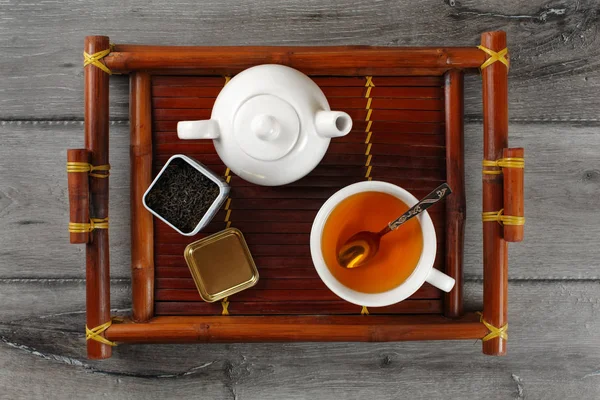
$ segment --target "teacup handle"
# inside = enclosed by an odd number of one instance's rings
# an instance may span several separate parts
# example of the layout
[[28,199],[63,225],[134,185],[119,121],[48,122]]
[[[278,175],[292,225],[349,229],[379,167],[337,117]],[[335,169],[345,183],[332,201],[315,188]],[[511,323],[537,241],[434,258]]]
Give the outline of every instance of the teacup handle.
[[219,126],[216,120],[200,120],[198,121],[180,121],[177,125],[177,134],[180,139],[216,139],[220,137]]
[[434,268],[432,268],[426,280],[430,284],[445,292],[450,292],[455,284],[455,280],[449,276],[445,274]]

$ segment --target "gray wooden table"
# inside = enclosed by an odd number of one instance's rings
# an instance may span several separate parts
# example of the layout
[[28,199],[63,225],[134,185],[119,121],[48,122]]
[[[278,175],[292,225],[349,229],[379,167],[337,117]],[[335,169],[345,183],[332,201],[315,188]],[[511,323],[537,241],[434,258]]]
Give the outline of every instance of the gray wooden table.
[[[0,398],[111,398],[300,399],[430,399],[447,398],[470,399],[600,399],[600,274],[597,248],[600,243],[600,1],[450,0],[374,0],[363,2],[344,0],[258,0],[247,2],[208,0],[201,2],[132,0],[124,2],[73,0],[59,2],[0,0],[0,300]],[[176,45],[248,45],[271,44],[302,45],[366,44],[375,45],[477,45],[482,30],[507,30],[511,54],[510,93],[511,146],[526,147],[526,241],[510,246],[509,355],[498,359],[482,355],[479,342],[430,342],[363,344],[130,345],[117,347],[111,360],[96,362],[86,360],[83,334],[85,295],[83,247],[68,244],[65,148],[82,147],[83,88],[82,51],[84,35],[106,35],[116,42]],[[129,307],[128,170],[127,78],[111,79],[111,273],[112,307],[123,311]],[[481,304],[482,253],[480,212],[481,96],[478,75],[466,81],[466,125],[468,213],[465,256],[467,307],[477,310]]]

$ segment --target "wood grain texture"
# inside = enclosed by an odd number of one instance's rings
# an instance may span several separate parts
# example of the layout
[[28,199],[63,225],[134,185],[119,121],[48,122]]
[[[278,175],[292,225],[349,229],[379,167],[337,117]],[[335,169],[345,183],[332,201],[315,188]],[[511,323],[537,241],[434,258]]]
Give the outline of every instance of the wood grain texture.
[[[89,181],[89,172],[71,172],[67,174],[68,178],[68,189],[70,214],[69,219],[69,231],[71,223],[89,224],[90,218],[89,214],[90,204]],[[70,163],[80,163],[89,164],[90,158],[90,152],[86,149],[67,149],[67,166]],[[79,243],[80,244],[89,242],[89,232],[70,232],[70,242],[73,244]]]
[[[48,320],[64,315],[77,315],[79,319],[77,326],[73,325],[71,328],[85,334],[84,328],[85,322],[85,279],[81,278],[35,278],[31,279],[9,278],[10,279],[0,278],[0,301],[3,305],[0,309],[0,324],[30,318],[40,320],[42,325]],[[128,310],[131,302],[131,291],[128,279],[112,279],[111,284],[111,290],[112,310]],[[82,354],[85,350],[83,345]]]
[[131,235],[132,303],[132,317],[134,321],[145,322],[153,316],[154,275],[154,237],[153,216],[143,207],[142,197],[152,181],[152,147],[151,76],[143,72],[138,72],[130,75],[130,157],[131,161],[130,172]]
[[[85,251],[83,246],[68,245],[68,200],[65,164],[66,148],[81,148],[83,144],[83,123],[74,122],[56,122],[0,123],[0,135],[2,142],[0,149],[0,224],[0,277],[22,278],[55,277],[83,278],[85,274]],[[114,124],[109,127],[111,137],[110,148],[111,177],[109,182],[111,194],[109,235],[111,248],[111,277],[116,278],[130,277],[129,190],[129,130],[127,124]],[[44,151],[35,151],[37,145]]]
[[[504,209],[504,215],[522,217],[524,216],[524,199],[523,195],[524,189],[524,169],[520,168],[502,168],[504,189],[503,199]],[[505,224],[503,228],[504,239],[508,242],[522,242],[524,234],[524,226],[520,225],[509,225]],[[524,158],[524,148],[512,148],[510,149],[503,149],[503,158]]]
[[[563,124],[511,124],[510,147],[526,147],[527,155],[525,205],[527,216],[524,243],[510,245],[509,276],[514,279],[599,279],[596,244],[600,241],[599,199],[600,195],[600,171],[597,152],[600,142],[597,128]],[[0,182],[0,257],[0,278],[84,277],[83,250],[69,244],[67,228],[68,216],[66,178],[64,163],[65,148],[81,147],[83,126],[78,123],[20,123],[0,123],[0,135],[3,144],[0,148],[0,167],[3,172]],[[111,206],[110,210],[111,278],[130,278],[129,199],[129,130],[126,124],[110,125],[111,137]],[[482,276],[481,258],[482,252],[480,216],[482,125],[468,122],[465,126],[465,164],[468,213],[465,228],[465,279],[476,279]],[[302,207],[314,210],[322,200],[306,198],[289,200],[283,199],[272,200],[273,204],[286,208],[292,200]],[[31,251],[40,242],[44,244],[44,252]],[[36,163],[22,163],[23,159],[35,157]],[[35,151],[29,146],[32,142],[45,151]]]
[[450,70],[445,75],[445,122],[446,131],[445,135],[446,149],[446,180],[452,191],[452,195],[445,200],[446,214],[446,227],[445,272],[455,280],[455,284],[452,290],[444,296],[444,316],[449,317],[457,317],[463,314],[463,299],[464,227],[466,215],[465,180],[464,147],[464,72],[457,70]]
[[[199,390],[208,398],[225,399],[277,399],[336,398],[385,400],[398,397],[416,399],[479,399],[483,397],[503,399],[596,398],[600,395],[598,368],[600,361],[600,339],[597,334],[600,327],[600,285],[596,282],[513,282],[508,290],[511,298],[509,341],[511,350],[506,358],[491,358],[480,354],[480,346],[471,341],[362,344],[353,343],[321,344],[296,343],[292,344],[167,345],[124,345],[116,347],[112,359],[100,362],[85,360],[82,305],[63,304],[48,311],[44,301],[56,296],[55,289],[39,291],[40,300],[28,304],[29,317],[3,321],[0,327],[0,364],[4,367],[0,379],[0,385],[13,387],[11,394],[17,399],[60,398],[97,398],[99,394],[121,399],[145,398],[150,399],[170,398],[175,392],[178,398],[197,397]],[[482,300],[481,281],[465,285],[466,309],[478,309]],[[79,290],[68,291],[69,298],[84,298],[84,285],[79,283]],[[21,312],[21,304],[13,303],[3,311],[16,316]],[[11,283],[13,293],[25,286]],[[65,314],[55,315],[63,307]],[[0,296],[6,293],[3,285]]]
[[[109,165],[109,75],[93,65],[85,67],[84,76],[85,83],[84,90],[84,119],[85,147],[90,151],[90,163],[95,166]],[[110,321],[110,275],[109,238],[107,229],[96,229],[90,232],[90,241],[86,245],[86,326],[92,329]],[[90,217],[101,219],[108,218],[109,206],[109,177],[98,178],[90,175]],[[92,55],[109,48],[109,38],[105,36],[86,36],[83,52]],[[87,345],[89,359],[100,359],[109,358],[111,354],[111,347],[98,341],[89,341]]]
[[[486,321],[496,327],[502,327],[507,324],[508,290],[508,247],[503,238],[503,228],[500,224],[493,222],[484,222],[483,227],[483,266],[484,288],[484,309],[483,316]],[[482,78],[483,110],[483,160],[495,160],[501,157],[503,149],[508,147],[508,86],[507,82],[508,70],[504,64],[497,62],[490,65],[481,71]],[[482,179],[482,205],[483,212],[497,212],[503,208],[503,176],[497,175],[483,174]],[[507,47],[506,34],[501,31],[481,33],[481,45],[495,52],[499,52]],[[483,342],[483,353],[490,355],[506,355],[506,340],[499,336]]]
[[[93,33],[107,34],[117,43],[129,43],[167,45],[354,45],[411,46],[477,46],[482,31],[501,29],[507,32],[512,59],[510,82],[511,119],[556,120],[570,119],[598,120],[600,76],[598,65],[600,54],[597,32],[599,0],[570,1],[560,0],[550,3],[546,1],[496,0],[483,3],[472,0],[456,1],[425,0],[415,7],[412,1],[377,0],[358,5],[350,0],[331,2],[324,0],[310,2],[258,0],[251,3],[210,0],[197,7],[188,2],[166,2],[150,6],[144,0],[133,0],[124,5],[106,1],[66,1],[59,3],[9,1],[0,10],[3,23],[0,41],[3,51],[0,67],[5,78],[0,83],[0,117],[14,119],[81,118],[83,94],[80,43],[84,36]],[[113,77],[111,89],[111,117],[127,119],[127,77]],[[479,78],[473,75],[466,83],[466,112],[469,117],[481,116]],[[28,21],[28,29],[23,29],[23,21]]]
[[[346,76],[385,75],[402,77],[417,74],[438,76],[444,71],[452,67],[476,69],[485,61],[485,55],[473,46],[457,47],[446,47],[442,52],[436,48],[412,47],[354,46],[351,56],[346,54],[347,46],[180,46],[164,46],[116,44],[113,51],[104,59],[107,67],[115,73],[128,73],[136,71],[147,71],[158,74],[217,75],[233,75],[256,65],[280,63],[300,70],[309,75],[325,76],[338,74]],[[219,60],[217,64],[212,64],[213,60]]]

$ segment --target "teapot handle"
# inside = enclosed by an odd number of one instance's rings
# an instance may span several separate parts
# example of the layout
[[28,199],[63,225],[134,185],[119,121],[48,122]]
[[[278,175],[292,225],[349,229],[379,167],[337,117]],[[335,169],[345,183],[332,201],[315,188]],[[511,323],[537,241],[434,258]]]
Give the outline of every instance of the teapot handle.
[[215,139],[219,138],[220,134],[219,126],[216,120],[200,120],[196,121],[180,121],[177,125],[177,134],[180,139],[188,140],[191,139]]

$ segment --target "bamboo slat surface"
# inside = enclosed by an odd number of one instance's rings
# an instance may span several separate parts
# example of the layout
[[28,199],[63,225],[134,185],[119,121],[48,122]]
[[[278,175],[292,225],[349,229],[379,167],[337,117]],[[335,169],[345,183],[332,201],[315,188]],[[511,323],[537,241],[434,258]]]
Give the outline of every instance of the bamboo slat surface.
[[[367,179],[367,171],[372,179],[389,181],[409,189],[417,196],[425,195],[446,179],[444,123],[443,78],[438,76],[400,77],[375,76],[367,98],[366,77],[314,77],[327,96],[333,109],[345,111],[354,119],[354,129],[345,137],[333,139],[323,162],[308,176],[283,187],[261,187],[247,182],[232,174],[229,221],[244,233],[260,273],[260,283],[255,287],[230,297],[228,311],[232,315],[307,314],[359,314],[362,307],[345,302],[329,291],[319,279],[310,259],[309,234],[316,213],[326,199],[344,186]],[[183,141],[177,138],[176,125],[178,120],[210,118],[213,103],[224,83],[224,78],[219,76],[160,76],[152,79],[153,173],[157,173],[171,155],[182,153],[193,157],[221,175],[227,170],[216,154],[212,141],[202,140]],[[154,219],[155,238],[154,253],[156,276],[155,289],[155,311],[157,315],[207,315],[222,314],[221,303],[209,304],[201,301],[183,258],[183,250],[188,243],[225,228],[227,211],[221,210],[203,232],[191,238],[179,235],[160,220]],[[374,313],[397,314],[417,314],[440,313],[442,304],[440,291],[427,285],[409,300],[393,306],[368,310]],[[431,213],[438,238],[436,267],[443,270],[445,251],[445,209],[438,206]],[[369,172],[367,165],[367,153],[371,155]],[[366,132],[369,120],[371,135]]]

